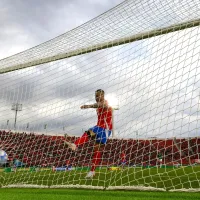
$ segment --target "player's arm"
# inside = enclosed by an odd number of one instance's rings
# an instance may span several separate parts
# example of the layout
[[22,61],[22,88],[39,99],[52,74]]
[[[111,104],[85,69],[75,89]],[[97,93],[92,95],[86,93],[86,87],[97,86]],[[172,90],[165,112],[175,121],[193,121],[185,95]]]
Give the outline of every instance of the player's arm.
[[94,108],[109,108],[110,107],[106,101],[104,102],[100,102],[88,105],[83,105],[82,104],[81,109]]

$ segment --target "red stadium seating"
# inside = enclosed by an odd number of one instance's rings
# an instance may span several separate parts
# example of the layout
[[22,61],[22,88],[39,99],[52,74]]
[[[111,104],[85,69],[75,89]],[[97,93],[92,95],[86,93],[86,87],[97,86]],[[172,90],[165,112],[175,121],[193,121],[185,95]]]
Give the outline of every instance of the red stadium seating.
[[[127,165],[151,165],[153,166],[158,164],[158,158],[157,160],[158,153],[161,153],[163,158],[163,164],[167,165],[171,165],[174,163],[179,163],[183,165],[193,164],[194,159],[199,159],[200,147],[200,138],[196,138],[170,139],[156,139],[154,138],[145,140],[141,139],[137,140],[133,139],[109,139],[106,145],[102,147],[102,153],[103,157],[101,165],[107,165],[105,166],[116,165],[120,162],[120,152],[124,151],[126,155]],[[61,136],[55,136],[20,133],[15,133],[3,131],[0,131],[0,148],[7,152],[9,160],[12,161],[16,158],[22,161],[27,166],[62,166],[66,165],[66,160],[70,160],[71,164],[75,166],[88,166],[92,158],[92,141],[85,145],[76,152],[73,152],[64,145],[65,138]],[[74,137],[68,137],[67,140],[74,142],[76,138]]]

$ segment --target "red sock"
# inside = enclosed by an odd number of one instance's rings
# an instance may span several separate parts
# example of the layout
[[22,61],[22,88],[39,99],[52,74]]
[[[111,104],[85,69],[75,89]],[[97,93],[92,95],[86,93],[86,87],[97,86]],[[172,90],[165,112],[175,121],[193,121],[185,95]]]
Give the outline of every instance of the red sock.
[[75,141],[75,145],[78,146],[83,144],[87,142],[88,142],[89,138],[88,139],[88,134],[85,132],[80,138]]
[[96,151],[94,154],[93,158],[92,163],[91,171],[95,171],[97,164],[98,166],[101,161],[101,152],[100,151]]

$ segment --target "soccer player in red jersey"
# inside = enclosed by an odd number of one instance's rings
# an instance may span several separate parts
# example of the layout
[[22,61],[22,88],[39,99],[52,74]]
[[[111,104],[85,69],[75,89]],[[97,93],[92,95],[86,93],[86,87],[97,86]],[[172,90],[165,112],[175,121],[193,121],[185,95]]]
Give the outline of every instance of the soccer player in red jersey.
[[121,166],[123,169],[126,163],[126,155],[124,151],[123,150],[120,156],[121,160]]
[[112,133],[112,107],[108,105],[107,99],[106,101],[105,98],[105,93],[102,89],[98,89],[95,93],[95,95],[96,103],[89,105],[83,105],[82,104],[81,109],[87,109],[92,108],[96,109],[98,119],[97,121],[97,125],[88,129],[80,138],[75,141],[75,143],[65,142],[68,146],[70,148],[75,151],[79,145],[80,146],[89,141],[90,138],[95,138],[94,151],[94,153],[92,161],[92,166],[90,171],[87,175],[86,178],[91,178],[95,175],[95,171],[96,167],[101,161],[101,156],[100,147],[101,145],[105,145],[107,141],[107,139]]

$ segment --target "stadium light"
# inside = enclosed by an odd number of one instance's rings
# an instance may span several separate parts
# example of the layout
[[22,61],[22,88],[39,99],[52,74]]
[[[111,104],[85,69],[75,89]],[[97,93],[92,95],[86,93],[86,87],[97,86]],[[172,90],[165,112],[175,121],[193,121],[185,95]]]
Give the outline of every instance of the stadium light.
[[15,116],[14,129],[16,129],[17,115],[17,114],[18,111],[22,111],[22,104],[17,103],[13,103],[11,110],[14,110],[15,112]]

